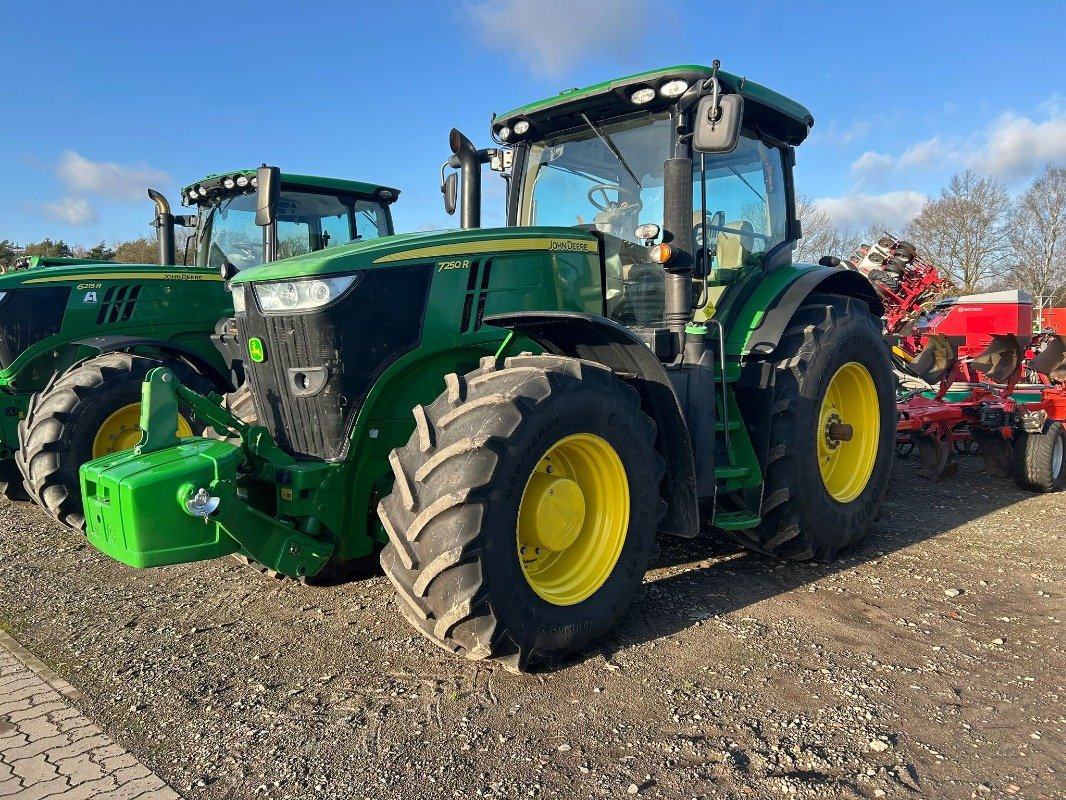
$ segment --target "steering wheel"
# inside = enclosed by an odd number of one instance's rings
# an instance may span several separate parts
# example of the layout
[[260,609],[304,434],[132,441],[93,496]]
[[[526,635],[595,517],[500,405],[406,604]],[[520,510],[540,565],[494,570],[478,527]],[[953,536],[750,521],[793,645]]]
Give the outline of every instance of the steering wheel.
[[[606,211],[623,207],[622,203],[613,201],[607,196],[607,191],[617,191],[620,198],[624,195],[633,199],[625,201],[625,211],[640,211],[643,206],[641,200],[631,191],[619,185],[611,184],[597,184],[588,189],[587,196],[589,203],[599,211]],[[597,193],[602,194],[603,201],[602,205],[594,198]]]

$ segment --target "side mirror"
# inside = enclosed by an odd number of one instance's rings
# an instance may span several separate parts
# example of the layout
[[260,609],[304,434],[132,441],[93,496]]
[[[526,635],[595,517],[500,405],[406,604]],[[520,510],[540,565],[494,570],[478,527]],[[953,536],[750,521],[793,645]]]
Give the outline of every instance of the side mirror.
[[454,215],[457,205],[458,173],[452,172],[447,176],[442,184],[441,189],[444,199],[444,204],[445,210],[448,215]]
[[278,167],[270,167],[264,164],[257,169],[257,194],[256,225],[263,227],[271,225],[276,221],[278,201],[280,194],[280,171]]
[[701,153],[727,153],[732,151],[738,143],[743,115],[743,97],[738,94],[717,95],[717,93],[701,98],[696,110],[695,125],[692,145],[694,150]]

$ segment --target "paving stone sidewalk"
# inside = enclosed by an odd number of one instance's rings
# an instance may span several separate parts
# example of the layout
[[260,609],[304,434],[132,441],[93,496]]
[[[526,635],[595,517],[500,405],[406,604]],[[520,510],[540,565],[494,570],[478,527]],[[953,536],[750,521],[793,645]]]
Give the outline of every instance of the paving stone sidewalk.
[[79,699],[79,692],[0,630],[0,797],[16,800],[86,800],[93,798],[112,800],[180,800],[180,796],[75,708],[70,701]]

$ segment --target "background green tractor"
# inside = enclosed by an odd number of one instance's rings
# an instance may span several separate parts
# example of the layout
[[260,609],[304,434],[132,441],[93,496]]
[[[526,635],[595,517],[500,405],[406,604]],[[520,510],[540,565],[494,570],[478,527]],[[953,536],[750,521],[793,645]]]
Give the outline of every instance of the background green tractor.
[[[661,533],[690,537],[715,527],[758,551],[794,558],[828,558],[869,531],[888,485],[895,422],[892,372],[880,336],[880,304],[869,282],[856,273],[790,263],[799,233],[792,181],[794,153],[814,122],[806,108],[760,85],[717,70],[717,64],[652,71],[561,94],[495,117],[491,129],[499,147],[479,150],[453,129],[449,164],[463,173],[461,201],[454,172],[442,185],[448,207],[462,206],[462,231],[384,238],[247,270],[234,280],[234,300],[260,426],[247,426],[159,369],[145,383],[147,436],[135,453],[97,459],[82,470],[90,542],[125,563],[145,567],[242,551],[283,574],[304,578],[342,567],[377,549],[404,616],[434,643],[472,659],[496,658],[520,669],[559,661],[607,631],[637,593]],[[508,179],[508,228],[479,229],[481,164],[489,163]],[[240,437],[240,444],[176,438],[173,412],[179,402]]]
[[[239,269],[274,258],[393,233],[389,208],[397,190],[358,182],[279,173],[275,167],[208,176],[183,190],[182,202],[196,207],[196,215],[174,216],[164,196],[151,190],[160,245],[160,265],[133,265],[72,259],[34,259],[26,269],[0,276],[0,485],[9,497],[28,494],[58,520],[79,528],[83,522],[78,469],[88,459],[130,448],[139,441],[140,387],[149,370],[164,364],[201,391],[231,392],[241,381],[216,344],[233,345],[231,326],[216,324],[232,315],[232,303],[223,282]],[[193,266],[175,266],[175,224],[196,228],[181,260]],[[184,436],[203,431],[203,423],[187,408],[175,417]],[[266,182],[266,193],[256,192],[260,180]]]

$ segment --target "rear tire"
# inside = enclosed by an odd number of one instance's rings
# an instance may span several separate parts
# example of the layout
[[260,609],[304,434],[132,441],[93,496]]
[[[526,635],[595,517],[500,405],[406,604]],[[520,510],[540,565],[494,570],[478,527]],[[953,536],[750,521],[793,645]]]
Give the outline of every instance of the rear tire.
[[[607,633],[638,592],[649,563],[659,552],[654,539],[665,506],[659,494],[664,463],[655,450],[655,424],[641,410],[638,392],[600,365],[557,356],[519,356],[499,368],[491,357],[483,360],[481,368],[465,376],[447,375],[447,391],[429,406],[415,407],[416,429],[408,444],[390,455],[397,483],[392,493],[380,503],[379,513],[390,539],[381,554],[381,564],[396,589],[399,609],[413,626],[438,646],[472,660],[493,658],[518,671],[542,664],[553,669],[567,656]],[[590,443],[607,461],[556,458],[554,474],[545,462],[575,442]],[[567,501],[574,482],[584,491],[576,517],[550,515]],[[626,487],[617,495],[596,494],[598,475],[616,476]],[[554,546],[528,547],[530,509],[536,506],[534,529]],[[628,518],[619,513],[625,501],[605,502],[604,496],[621,497],[628,493]],[[574,591],[562,601],[553,593],[558,585]],[[544,506],[544,486],[556,487],[562,486]],[[551,538],[559,535],[576,537],[564,542]],[[552,564],[564,571],[551,573]]]
[[[211,391],[205,381],[188,367],[128,353],[117,352],[102,355],[74,366],[32,399],[26,417],[19,425],[20,450],[15,456],[27,493],[56,520],[75,529],[84,530],[84,516],[79,478],[80,465],[94,458],[94,444],[101,429],[118,411],[140,402],[143,381],[151,369],[164,365],[175,369],[182,383],[198,391]],[[202,433],[203,425],[186,408],[180,412],[187,425],[187,435]],[[136,430],[128,427],[123,437],[136,444]]]
[[[892,368],[878,322],[864,303],[853,298],[831,295],[812,295],[795,313],[775,353],[775,383],[761,523],[753,529],[730,532],[742,545],[757,551],[796,560],[830,561],[840,550],[863,539],[878,516],[880,505],[888,487],[895,448],[895,410]],[[855,363],[868,373],[876,394],[876,416],[871,417],[866,441],[877,438],[872,465],[862,464],[870,473],[860,491],[857,484],[848,484],[844,473],[833,497],[822,474],[819,437],[823,436],[821,410],[832,381],[848,369],[860,375]],[[846,406],[841,414],[845,423],[860,421]],[[856,435],[863,437],[863,431],[855,424]],[[840,442],[841,447],[856,443]]]
[[1059,491],[1066,482],[1066,429],[1061,422],[1046,420],[1041,433],[1029,433],[1022,431],[1017,434],[1014,441],[1011,468],[1012,476],[1017,486],[1024,490],[1043,493]]

